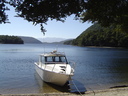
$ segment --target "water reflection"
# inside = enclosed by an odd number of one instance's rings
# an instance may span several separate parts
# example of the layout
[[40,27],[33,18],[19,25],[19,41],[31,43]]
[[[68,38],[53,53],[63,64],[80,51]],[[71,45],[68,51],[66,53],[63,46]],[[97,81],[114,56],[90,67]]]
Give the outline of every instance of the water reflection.
[[39,92],[41,93],[45,93],[58,92],[56,93],[65,92],[69,92],[69,88],[68,83],[63,86],[59,86],[52,84],[44,82],[37,73],[36,71],[35,73],[35,77],[39,87]]
[[80,82],[84,84],[87,89],[88,90],[94,89],[92,90],[100,89],[104,89],[109,88],[116,85],[124,85],[128,84],[128,65],[128,50],[115,49],[111,48],[87,48],[85,47],[74,54],[78,54],[71,57],[77,64],[75,72],[75,74],[74,78]]
[[54,84],[44,82],[40,77],[36,71],[35,73],[35,77],[37,82],[39,86],[39,92],[41,93],[45,93],[58,92],[56,93],[65,92],[80,93],[85,93],[87,91],[84,85],[85,84],[83,84],[80,82],[76,80],[72,80],[68,82],[63,86],[59,86]]
[[125,84],[124,85],[126,84],[127,86],[128,82],[127,84],[128,78],[128,61],[126,57],[120,58],[122,57],[118,58],[114,58],[112,61],[111,69],[110,67],[109,70],[110,68],[109,72],[114,74],[112,74],[113,76],[111,77],[116,79],[116,82],[120,82],[122,84],[119,84],[119,85],[123,84],[121,85]]

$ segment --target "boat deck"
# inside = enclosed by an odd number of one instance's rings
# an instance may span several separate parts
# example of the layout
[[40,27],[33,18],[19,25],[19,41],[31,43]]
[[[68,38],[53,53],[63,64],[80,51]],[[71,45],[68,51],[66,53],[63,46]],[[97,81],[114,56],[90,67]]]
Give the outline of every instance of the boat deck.
[[68,64],[62,64],[64,63],[60,64],[59,62],[53,62],[53,65],[50,61],[50,65],[47,61],[47,64],[43,64],[38,62],[39,63],[35,63],[38,67],[44,70],[50,71],[58,73],[62,73],[74,75],[70,73],[72,73],[71,70],[71,66]]

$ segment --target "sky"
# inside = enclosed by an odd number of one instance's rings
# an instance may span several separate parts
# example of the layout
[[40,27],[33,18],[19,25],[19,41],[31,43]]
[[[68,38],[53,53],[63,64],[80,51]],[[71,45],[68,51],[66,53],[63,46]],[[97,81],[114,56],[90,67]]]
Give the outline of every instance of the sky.
[[13,9],[12,7],[10,11],[7,11],[7,13],[9,17],[8,17],[10,22],[12,23],[8,24],[0,24],[0,35],[6,35],[21,36],[25,36],[37,38],[43,38],[52,37],[52,38],[54,37],[59,38],[70,39],[78,37],[79,35],[89,27],[93,24],[86,22],[87,23],[82,23],[78,20],[74,20],[74,16],[72,16],[68,17],[64,23],[63,23],[59,21],[54,20],[50,21],[47,22],[47,25],[44,25],[44,27],[47,31],[44,36],[40,29],[40,25],[38,25],[34,26],[32,22],[28,22],[28,21],[23,19],[23,18],[18,17],[14,17],[16,14]]

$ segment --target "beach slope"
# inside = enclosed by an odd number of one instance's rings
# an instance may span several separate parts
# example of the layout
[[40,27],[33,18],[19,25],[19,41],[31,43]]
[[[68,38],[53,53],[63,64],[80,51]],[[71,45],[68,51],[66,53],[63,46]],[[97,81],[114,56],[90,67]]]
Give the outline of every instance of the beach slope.
[[0,94],[0,96],[128,96],[128,87],[125,87],[121,88],[114,88],[102,90],[88,91],[83,94],[69,93],[49,93],[35,94]]

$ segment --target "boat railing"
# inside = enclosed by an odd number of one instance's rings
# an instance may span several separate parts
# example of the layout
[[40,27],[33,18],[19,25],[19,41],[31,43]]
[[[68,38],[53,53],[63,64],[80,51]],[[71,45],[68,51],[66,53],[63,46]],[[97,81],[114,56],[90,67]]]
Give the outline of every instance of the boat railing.
[[65,55],[65,52],[45,52],[42,54],[60,54]]
[[56,64],[55,63],[52,69],[53,72],[54,69]]
[[[74,73],[74,71],[76,63],[72,61],[71,60],[68,64],[66,63],[65,62],[66,66],[64,68],[65,71],[64,70],[63,73],[65,72],[66,73],[68,68],[67,69],[68,66],[66,65],[70,64],[71,68],[70,74],[73,75]],[[57,64],[58,63],[52,63],[53,64],[55,65],[51,66],[53,67],[49,69],[52,71],[54,71],[55,67]],[[44,69],[48,68],[47,67],[47,64],[44,64]],[[50,64],[51,64],[51,63],[50,63]]]
[[70,61],[69,64],[70,64],[73,71],[72,73],[72,70],[70,74],[74,73],[74,70],[76,66],[76,63],[74,61]]
[[[74,61],[70,61],[69,63],[71,67],[71,71],[70,74],[74,74],[74,71],[76,64]],[[52,69],[52,71],[53,71],[57,63],[55,63]],[[67,65],[66,63],[65,70],[65,74],[67,71],[66,72],[67,69]]]

